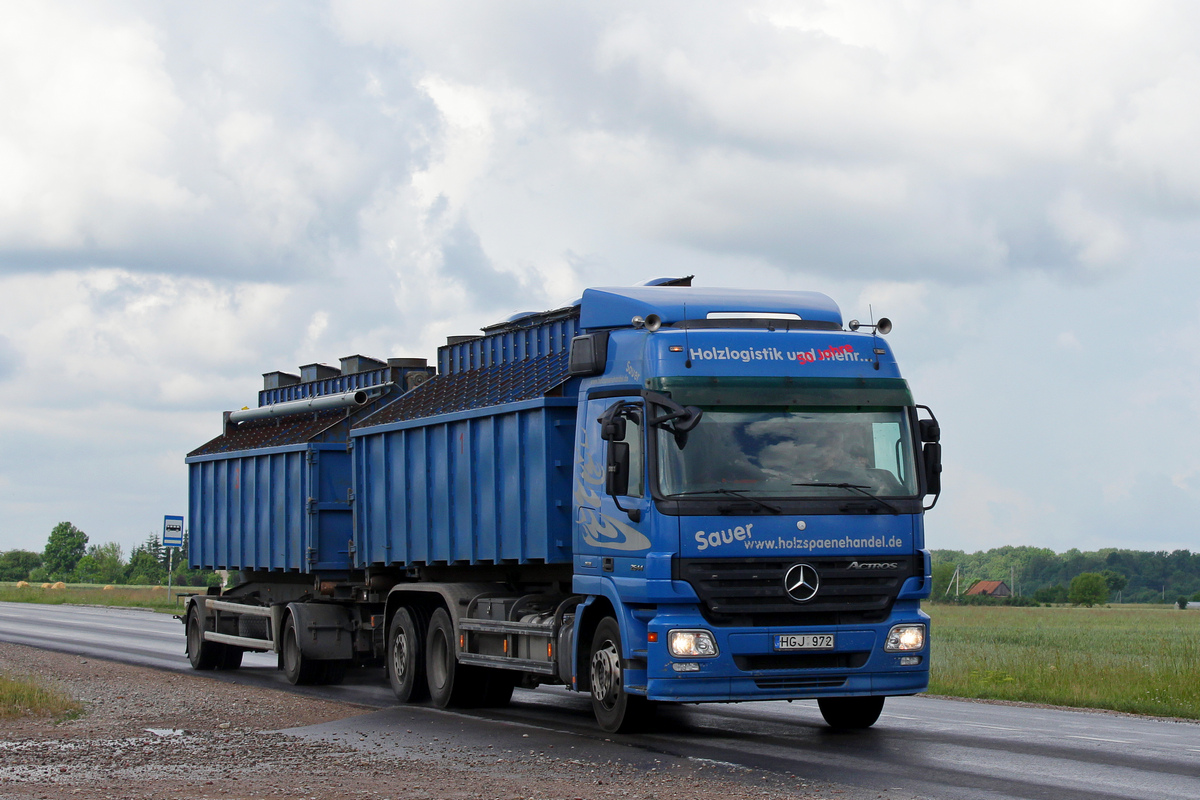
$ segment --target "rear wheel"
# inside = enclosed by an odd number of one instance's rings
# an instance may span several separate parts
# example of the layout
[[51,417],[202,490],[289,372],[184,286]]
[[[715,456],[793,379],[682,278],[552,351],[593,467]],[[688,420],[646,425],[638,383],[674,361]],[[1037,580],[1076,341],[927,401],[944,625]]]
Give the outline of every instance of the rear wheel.
[[244,651],[241,647],[226,645],[222,645],[222,652],[217,668],[221,670],[237,670],[241,665]]
[[493,668],[484,670],[486,674],[486,683],[480,699],[480,704],[485,707],[501,707],[506,706],[510,703],[516,684],[520,677],[518,673],[513,671]]
[[203,623],[199,613],[194,609],[188,612],[188,620],[186,628],[186,647],[189,660],[193,668],[197,670],[211,670],[216,668],[221,664],[223,646],[218,643],[204,640],[203,635]]
[[419,702],[429,697],[429,687],[426,681],[426,671],[425,642],[427,625],[423,615],[408,607],[400,607],[394,614],[389,628],[387,668],[390,685],[400,703]]
[[282,631],[281,640],[281,656],[282,668],[288,681],[294,685],[318,683],[324,671],[324,665],[314,659],[304,656],[300,649],[294,618],[289,614]]
[[885,701],[885,697],[846,697],[844,698],[822,698],[818,700],[819,708],[824,719],[832,728],[842,730],[855,730],[869,728],[876,722],[881,713]]
[[654,709],[654,704],[642,696],[628,694],[625,690],[621,653],[620,631],[617,621],[611,617],[605,617],[598,626],[592,640],[590,667],[591,699],[595,717],[602,730],[613,733],[634,731],[643,725]]
[[445,608],[440,608],[432,614],[426,638],[426,677],[430,695],[435,705],[441,708],[450,707],[467,707],[477,705],[483,700],[487,685],[486,675],[480,668],[457,663],[457,651],[452,620]]

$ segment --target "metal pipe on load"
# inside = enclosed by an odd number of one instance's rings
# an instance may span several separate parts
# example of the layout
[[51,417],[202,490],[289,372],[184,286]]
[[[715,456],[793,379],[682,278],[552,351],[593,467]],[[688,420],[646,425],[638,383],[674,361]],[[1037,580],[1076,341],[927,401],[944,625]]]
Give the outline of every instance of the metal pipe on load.
[[278,403],[252,409],[245,409],[229,412],[228,421],[234,423],[256,419],[355,406],[360,406],[368,402],[370,398],[367,392],[362,390],[356,390],[338,394],[326,395],[300,400]]

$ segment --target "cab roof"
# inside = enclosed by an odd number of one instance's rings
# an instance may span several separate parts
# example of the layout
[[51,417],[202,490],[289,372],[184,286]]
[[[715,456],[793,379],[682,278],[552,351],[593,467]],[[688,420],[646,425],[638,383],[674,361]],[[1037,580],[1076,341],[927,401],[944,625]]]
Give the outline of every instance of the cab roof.
[[637,286],[594,288],[585,289],[581,300],[580,327],[584,329],[603,329],[629,326],[633,317],[657,314],[666,325],[684,321],[706,319],[711,314],[744,314],[748,317],[767,314],[795,314],[803,320],[826,322],[842,326],[841,310],[832,299],[823,293],[802,291],[774,291],[666,286]]

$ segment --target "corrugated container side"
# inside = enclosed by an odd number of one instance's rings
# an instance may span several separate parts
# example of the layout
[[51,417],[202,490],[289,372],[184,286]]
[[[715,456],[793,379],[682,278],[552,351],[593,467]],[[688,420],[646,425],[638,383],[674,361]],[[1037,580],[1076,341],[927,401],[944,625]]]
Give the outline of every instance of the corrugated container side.
[[189,560],[192,568],[261,570],[307,572],[314,569],[341,570],[349,569],[349,542],[353,531],[349,500],[351,472],[349,456],[344,445],[300,444],[284,447],[189,458]]
[[362,429],[352,435],[356,493],[357,566],[451,563],[561,563],[570,561],[571,543],[570,489],[576,401],[572,398],[540,398],[506,405]]
[[571,341],[578,331],[578,307],[530,316],[547,321],[529,323],[523,327],[492,326],[486,335],[438,348],[438,372],[444,375],[537,358],[569,350]]

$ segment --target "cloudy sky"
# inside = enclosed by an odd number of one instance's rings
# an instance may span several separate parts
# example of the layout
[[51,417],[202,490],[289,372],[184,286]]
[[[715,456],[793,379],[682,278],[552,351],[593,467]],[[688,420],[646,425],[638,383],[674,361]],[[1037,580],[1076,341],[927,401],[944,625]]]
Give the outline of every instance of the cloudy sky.
[[919,400],[935,408],[944,429],[946,495],[926,520],[930,547],[974,550],[1009,544],[1069,548],[1199,549],[1200,467],[1200,283],[1194,268],[1200,248],[1200,6],[1186,2],[988,2],[920,0],[864,2],[161,2],[51,0],[8,5],[0,32],[0,548],[41,549],[53,524],[70,519],[92,538],[133,547],[186,507],[185,453],[219,432],[220,411],[253,403],[263,372],[354,354],[433,357],[436,344],[521,311],[557,307],[587,287],[694,273],[697,285],[822,290],[850,317],[890,316],[891,340]]

